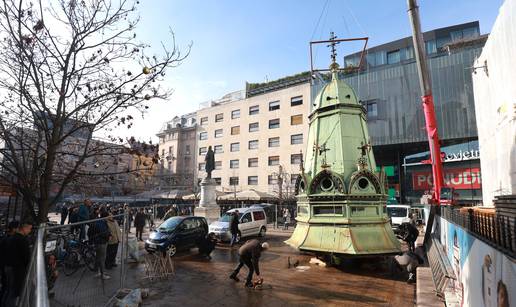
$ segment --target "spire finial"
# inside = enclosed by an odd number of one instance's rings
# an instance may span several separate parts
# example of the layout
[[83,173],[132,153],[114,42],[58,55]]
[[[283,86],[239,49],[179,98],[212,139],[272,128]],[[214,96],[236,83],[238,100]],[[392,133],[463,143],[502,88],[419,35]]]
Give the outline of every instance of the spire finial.
[[327,46],[331,48],[331,56],[332,62],[330,65],[330,70],[335,71],[340,67],[336,61],[337,54],[336,47],[336,45],[341,42],[336,42],[335,40],[337,37],[333,31],[331,33],[330,31],[330,36],[329,40],[332,42]]

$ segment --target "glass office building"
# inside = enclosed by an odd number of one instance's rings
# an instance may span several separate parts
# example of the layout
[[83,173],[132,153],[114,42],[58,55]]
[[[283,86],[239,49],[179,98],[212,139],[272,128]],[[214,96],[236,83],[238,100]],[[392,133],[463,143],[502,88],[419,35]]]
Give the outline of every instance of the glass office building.
[[[389,181],[390,193],[396,196],[400,202],[414,202],[424,191],[414,189],[412,176],[404,171],[404,160],[407,156],[428,151],[428,145],[423,112],[420,95],[421,95],[411,36],[402,39],[367,49],[361,70],[348,73],[343,73],[343,77],[356,91],[367,112],[369,132],[378,165],[385,166],[394,170],[389,172]],[[467,144],[477,138],[472,80],[471,76],[474,59],[479,56],[488,35],[480,35],[478,21],[429,31],[423,34],[428,60],[428,65],[431,75],[436,114],[442,146],[458,144]],[[344,57],[346,67],[357,67],[360,61],[360,53],[355,53]],[[460,195],[466,196],[468,203],[482,198],[478,191],[470,192],[461,191]],[[480,168],[479,159],[469,161],[465,167]],[[430,165],[417,166],[419,171],[425,171],[425,166],[430,170]],[[313,92],[317,92],[320,83],[315,82]]]

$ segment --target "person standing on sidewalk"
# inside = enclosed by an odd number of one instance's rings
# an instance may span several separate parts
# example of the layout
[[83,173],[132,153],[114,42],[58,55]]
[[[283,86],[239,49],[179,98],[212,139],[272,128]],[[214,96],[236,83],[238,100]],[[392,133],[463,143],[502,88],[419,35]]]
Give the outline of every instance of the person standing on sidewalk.
[[240,247],[239,252],[240,260],[239,258],[239,263],[235,269],[230,276],[230,278],[238,282],[239,280],[237,276],[241,268],[245,265],[247,266],[249,271],[246,280],[245,287],[253,287],[252,279],[254,271],[259,278],[260,276],[259,263],[259,259],[261,256],[262,251],[269,249],[269,244],[266,242],[261,244],[257,239],[253,239],[248,241]]
[[145,225],[146,219],[146,215],[144,211],[144,208],[140,208],[138,212],[136,214],[134,220],[134,225],[136,229],[136,237],[139,241],[143,241],[142,237],[143,229]]
[[13,307],[17,306],[17,301],[23,291],[24,283],[31,257],[30,244],[27,237],[32,231],[32,225],[28,223],[22,223],[13,235],[8,238],[2,250],[3,255],[5,280],[5,290],[2,294],[0,302],[0,306],[5,307]]
[[60,225],[64,225],[65,222],[68,215],[68,207],[65,205],[67,204],[63,204],[60,210],[61,212],[61,218]]
[[[91,224],[91,226],[88,230],[88,236],[91,242],[95,245],[96,257],[96,266],[99,272],[96,276],[105,280],[111,277],[104,273],[105,267],[107,244],[111,236],[109,228],[107,224],[106,220],[97,220]],[[103,211],[101,218],[107,217],[108,215],[107,211]]]
[[[92,204],[92,203],[89,199],[85,199],[83,203],[79,206],[78,215],[78,222],[80,222],[85,221],[90,219],[90,212]],[[80,240],[84,240],[86,236],[86,224],[82,224],[78,227],[80,227],[80,234],[79,236]]]
[[105,265],[106,269],[110,269],[117,266],[116,261],[116,257],[118,250],[119,243],[122,237],[121,231],[119,225],[110,212],[108,218],[106,222],[110,232],[110,236],[107,247]]
[[288,208],[285,208],[284,211],[284,215],[283,213],[284,219],[284,226],[283,228],[284,230],[288,230],[288,227],[291,221],[291,216],[290,212]]
[[238,236],[239,213],[238,210],[234,210],[236,211],[231,215],[233,215],[231,219],[230,226],[230,230],[232,237],[230,243],[231,248],[237,240]]

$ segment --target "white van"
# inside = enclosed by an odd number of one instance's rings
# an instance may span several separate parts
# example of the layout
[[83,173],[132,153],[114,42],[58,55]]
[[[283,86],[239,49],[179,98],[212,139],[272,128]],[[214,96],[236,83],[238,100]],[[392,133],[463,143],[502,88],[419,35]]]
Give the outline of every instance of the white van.
[[411,209],[410,205],[393,204],[389,204],[388,206],[387,204],[387,213],[391,220],[391,224],[394,231],[396,232],[401,224],[405,223],[409,223],[411,222],[410,217]]
[[221,216],[218,221],[212,222],[209,226],[209,232],[215,234],[220,240],[225,241],[231,240],[230,223],[232,217],[232,213],[238,210],[239,214],[239,225],[238,242],[242,238],[252,236],[265,236],[267,229],[267,221],[264,209],[258,206],[254,207],[231,209]]

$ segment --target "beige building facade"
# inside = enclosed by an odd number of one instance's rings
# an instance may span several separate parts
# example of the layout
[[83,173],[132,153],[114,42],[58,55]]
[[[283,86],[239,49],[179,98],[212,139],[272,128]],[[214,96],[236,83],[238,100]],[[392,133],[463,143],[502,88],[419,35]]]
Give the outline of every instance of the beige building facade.
[[308,116],[310,108],[310,84],[306,78],[295,82],[279,83],[272,87],[242,91],[229,94],[218,101],[212,101],[196,112],[198,125],[197,132],[197,162],[196,166],[197,178],[206,177],[204,157],[209,145],[214,149],[216,167],[211,176],[219,183],[219,190],[226,192],[235,192],[252,189],[278,195],[280,190],[277,178],[280,173],[283,178],[281,192],[287,197],[294,192],[294,184],[300,169],[301,154],[306,150],[306,141],[308,129]]
[[187,193],[195,192],[197,155],[196,156],[197,148],[197,117],[195,112],[176,117],[165,123],[160,131],[157,135],[159,138],[159,147],[160,167],[157,173],[159,180],[159,190],[183,190]]

